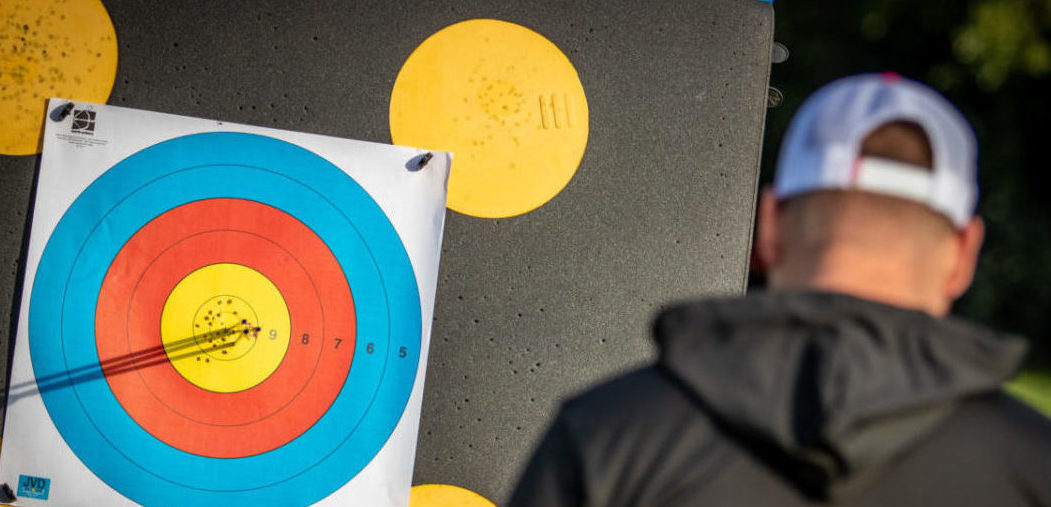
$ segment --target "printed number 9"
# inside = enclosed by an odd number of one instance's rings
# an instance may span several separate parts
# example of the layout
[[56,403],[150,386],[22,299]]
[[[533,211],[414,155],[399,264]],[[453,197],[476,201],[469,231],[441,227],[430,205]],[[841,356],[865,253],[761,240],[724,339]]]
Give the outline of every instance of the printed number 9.
[[269,339],[272,340],[276,340],[277,336],[277,332],[276,329],[270,329],[269,332]]

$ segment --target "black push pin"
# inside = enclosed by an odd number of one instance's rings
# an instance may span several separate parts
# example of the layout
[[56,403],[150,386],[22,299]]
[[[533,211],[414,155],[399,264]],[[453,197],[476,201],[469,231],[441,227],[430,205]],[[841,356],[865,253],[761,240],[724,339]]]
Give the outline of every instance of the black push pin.
[[404,166],[408,171],[413,172],[419,171],[425,167],[434,156],[432,152],[429,152],[412,158],[407,161]]
[[417,170],[424,168],[434,156],[432,152],[429,152],[421,156],[417,164]]
[[66,118],[73,110],[74,106],[74,102],[69,102],[65,104],[54,109],[50,115],[52,120],[56,122],[60,122]]
[[12,502],[18,499],[10,487],[7,483],[2,483],[4,484],[0,484],[0,502]]

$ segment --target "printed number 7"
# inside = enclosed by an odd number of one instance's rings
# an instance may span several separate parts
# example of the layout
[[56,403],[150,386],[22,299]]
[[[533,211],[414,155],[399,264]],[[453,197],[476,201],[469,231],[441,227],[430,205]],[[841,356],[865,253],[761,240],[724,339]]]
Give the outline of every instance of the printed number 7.
[[335,349],[338,349],[343,340],[342,338],[336,337],[334,338],[335,342]]

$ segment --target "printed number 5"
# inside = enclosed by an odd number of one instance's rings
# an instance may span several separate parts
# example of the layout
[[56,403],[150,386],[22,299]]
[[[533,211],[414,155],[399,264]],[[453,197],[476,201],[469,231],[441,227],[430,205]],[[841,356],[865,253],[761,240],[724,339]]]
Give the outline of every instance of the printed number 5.
[[401,358],[405,358],[407,355],[407,350],[405,346],[399,348],[399,357]]

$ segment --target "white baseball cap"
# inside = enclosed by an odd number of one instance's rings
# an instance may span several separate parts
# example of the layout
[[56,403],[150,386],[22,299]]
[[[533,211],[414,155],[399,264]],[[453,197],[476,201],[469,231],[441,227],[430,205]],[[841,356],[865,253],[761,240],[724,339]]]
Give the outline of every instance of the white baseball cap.
[[[978,195],[976,142],[974,132],[964,117],[951,103],[930,87],[894,74],[855,75],[837,80],[821,88],[805,101],[790,124],[780,151],[774,188],[775,195],[781,200],[811,191],[832,189],[868,191],[918,201],[945,215],[959,228],[964,227],[974,215]],[[884,159],[859,156],[862,142],[868,134],[880,126],[895,121],[915,122],[925,131],[931,146],[933,163],[930,169]]]

